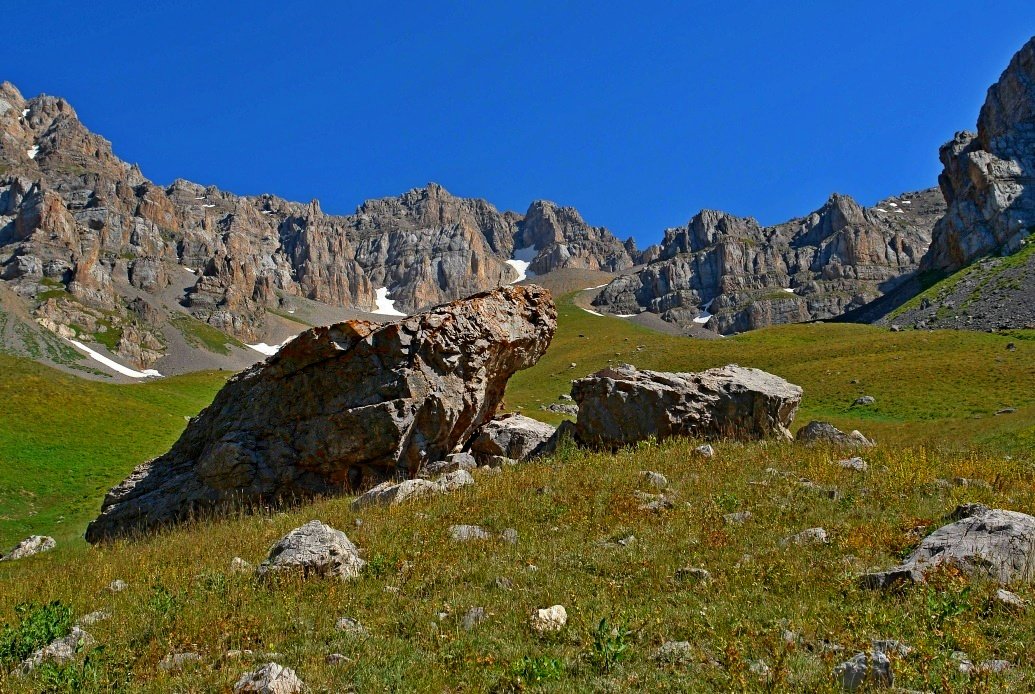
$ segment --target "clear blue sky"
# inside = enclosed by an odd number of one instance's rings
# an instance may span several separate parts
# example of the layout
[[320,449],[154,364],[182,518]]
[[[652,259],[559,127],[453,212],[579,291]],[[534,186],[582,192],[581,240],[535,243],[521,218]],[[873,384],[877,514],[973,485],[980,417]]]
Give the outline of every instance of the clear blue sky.
[[30,97],[42,92],[68,97],[87,126],[113,141],[115,152],[161,184],[180,176],[245,194],[269,192],[300,201],[318,197],[327,212],[349,213],[365,198],[393,195],[434,180],[458,195],[484,197],[502,209],[523,210],[539,197],[578,207],[588,221],[649,244],[705,206],[774,223],[815,209],[835,190],[871,204],[885,195],[936,185],[938,146],[960,129],[973,128],[984,94],[1015,52],[1035,31],[1035,2],[698,2],[578,3],[552,2],[387,3],[59,2],[32,0],[11,11],[0,52],[4,75]]

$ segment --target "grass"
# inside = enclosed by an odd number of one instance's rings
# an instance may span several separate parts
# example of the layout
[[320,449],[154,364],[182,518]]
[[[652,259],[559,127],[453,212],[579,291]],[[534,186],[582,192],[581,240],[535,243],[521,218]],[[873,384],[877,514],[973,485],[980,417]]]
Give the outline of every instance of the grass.
[[[1028,333],[903,332],[850,325],[784,326],[711,342],[664,336],[619,319],[591,316],[562,297],[555,343],[537,366],[512,378],[506,405],[554,423],[561,418],[538,408],[570,390],[570,380],[617,361],[648,368],[690,371],[733,362],[763,368],[803,385],[805,396],[797,423],[820,417],[878,438],[865,474],[839,468],[837,451],[788,443],[719,444],[713,460],[693,455],[694,440],[669,440],[601,454],[564,447],[555,457],[484,475],[463,492],[398,508],[351,511],[348,499],[321,500],[281,513],[262,513],[191,525],[133,542],[93,548],[73,539],[97,508],[103,491],[137,463],[168,448],[189,416],[210,400],[224,375],[200,374],[125,386],[81,381],[19,359],[0,357],[5,418],[0,426],[0,527],[6,546],[30,532],[50,530],[60,539],[56,551],[0,567],[0,634],[22,634],[20,619],[55,603],[79,616],[103,608],[113,617],[87,628],[101,644],[79,663],[24,679],[3,674],[15,659],[0,657],[0,691],[222,691],[273,652],[315,691],[836,691],[831,669],[875,638],[899,638],[916,650],[893,660],[897,684],[913,689],[962,692],[1030,690],[1035,684],[1035,619],[994,606],[994,586],[944,573],[928,584],[881,595],[859,589],[858,574],[895,563],[960,502],[977,502],[1032,513],[1035,505],[1035,335]],[[370,563],[359,579],[348,583],[281,578],[269,583],[229,570],[234,555],[256,564],[281,535],[315,517],[347,532]],[[633,494],[646,468],[668,476],[675,506],[662,514],[642,510]],[[533,609],[563,603],[570,622],[556,637],[537,637],[527,625]],[[479,524],[495,533],[516,528],[519,541],[451,542],[451,524]],[[1004,658],[1015,667],[1006,673],[964,675],[950,656],[958,649],[975,661]],[[831,535],[827,545],[787,548],[781,539],[819,525]],[[667,640],[691,642],[684,662],[658,663],[653,654]],[[179,673],[156,667],[164,655],[196,651],[203,659]],[[354,637],[334,629],[344,615],[361,621],[370,636]],[[463,614],[477,605],[489,618],[470,632],[462,627]],[[677,577],[688,566],[707,568],[713,580],[700,584]],[[835,500],[797,483],[801,477],[841,491]],[[723,514],[740,511],[753,514],[741,526],[724,523]],[[958,477],[985,480],[988,487],[938,484]],[[878,398],[871,408],[850,407],[862,393]],[[116,577],[130,583],[124,593],[105,590]],[[327,665],[329,652],[346,655],[344,664]],[[1035,589],[1018,586],[1022,598],[1035,599]],[[235,657],[227,652],[246,649],[259,655]],[[1013,414],[994,416],[1004,405],[1018,408]]]
[[244,344],[237,339],[212,326],[184,313],[176,313],[171,316],[171,322],[181,333],[189,344],[196,347],[202,347],[212,352],[228,356],[231,347],[245,348]]
[[64,541],[81,535],[86,521],[95,515],[102,495],[135,465],[166,450],[184,428],[186,417],[196,414],[210,400],[228,375],[221,373],[199,373],[136,384],[118,385],[89,381],[64,374],[24,359],[0,354],[0,399],[4,404],[4,416],[0,431],[0,543],[5,547],[31,533],[49,533]]

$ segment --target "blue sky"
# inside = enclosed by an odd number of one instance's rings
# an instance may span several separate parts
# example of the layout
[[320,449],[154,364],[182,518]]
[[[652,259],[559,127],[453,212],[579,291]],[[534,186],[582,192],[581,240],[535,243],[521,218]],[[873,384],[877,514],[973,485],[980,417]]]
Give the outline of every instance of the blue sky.
[[486,198],[500,208],[524,211],[530,201],[541,197],[577,207],[588,221],[649,244],[705,206],[773,223],[814,210],[833,192],[849,193],[868,205],[890,194],[936,185],[938,147],[958,130],[973,127],[986,90],[1035,29],[1035,2],[994,2],[494,3],[242,3],[32,2],[20,4],[0,45],[1,74],[30,97],[42,92],[67,97],[88,127],[113,141],[116,152],[161,184],[179,176],[245,194],[269,192],[300,201],[319,198],[325,212],[349,213],[365,198],[388,196],[435,180],[456,194]]

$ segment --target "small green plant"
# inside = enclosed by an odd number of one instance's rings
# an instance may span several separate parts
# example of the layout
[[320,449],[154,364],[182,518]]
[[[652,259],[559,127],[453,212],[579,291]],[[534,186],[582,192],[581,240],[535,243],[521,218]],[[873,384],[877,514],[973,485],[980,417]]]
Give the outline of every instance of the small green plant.
[[511,668],[512,675],[517,679],[519,684],[534,684],[559,680],[563,678],[565,670],[564,663],[560,659],[544,656],[533,657],[524,656],[521,660],[514,662]]
[[597,669],[604,672],[609,671],[625,657],[631,645],[629,641],[632,633],[626,626],[621,624],[613,626],[608,623],[607,619],[603,617],[592,633],[592,649],[590,655],[590,661]]
[[736,511],[740,504],[740,500],[734,493],[724,492],[715,496],[714,499],[716,506],[724,512],[729,513]]
[[36,650],[71,632],[73,621],[72,609],[59,601],[53,601],[45,604],[23,603],[14,607],[19,623],[15,626],[6,623],[0,632],[0,663],[7,665],[15,664],[25,659]]
[[179,600],[170,590],[160,583],[154,583],[151,588],[151,594],[147,601],[147,605],[150,611],[156,616],[162,618],[168,618],[174,615],[179,605]]
[[958,591],[954,591],[945,589],[929,588],[925,597],[925,604],[929,616],[939,629],[945,622],[966,612],[970,607],[970,600],[971,586],[966,586]]

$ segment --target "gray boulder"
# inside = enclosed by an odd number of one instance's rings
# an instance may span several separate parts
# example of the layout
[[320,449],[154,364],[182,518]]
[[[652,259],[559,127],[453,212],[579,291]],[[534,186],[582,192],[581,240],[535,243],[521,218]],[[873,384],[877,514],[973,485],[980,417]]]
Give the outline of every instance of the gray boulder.
[[448,454],[444,460],[438,461],[425,465],[420,472],[418,476],[429,479],[460,470],[472,471],[478,467],[478,463],[474,457],[470,453],[464,452]]
[[957,567],[969,574],[986,577],[1004,584],[1035,581],[1035,518],[1026,514],[1004,510],[979,508],[976,513],[944,526],[925,538],[903,563],[885,571],[868,574],[861,579],[864,587],[877,589],[886,588],[902,581],[923,582],[928,573],[942,565]]
[[299,694],[305,690],[304,685],[292,669],[284,667],[276,663],[268,663],[254,671],[244,674],[236,683],[233,688],[234,694],[254,693],[259,694]]
[[624,365],[605,369],[573,383],[572,396],[579,404],[579,413],[574,429],[575,439],[586,445],[612,447],[627,445],[653,437],[659,440],[670,437],[758,439],[774,437],[790,437],[788,430],[801,399],[803,389],[778,377],[760,370],[731,365],[698,373],[671,373],[637,370],[634,366]]
[[475,525],[452,525],[449,529],[450,538],[454,541],[458,542],[462,542],[491,539],[492,535],[482,527]]
[[350,506],[354,511],[373,506],[391,506],[414,500],[451,492],[475,483],[473,476],[467,470],[461,469],[442,476],[434,481],[420,478],[405,480],[401,482],[384,482],[374,487],[355,499]]
[[22,662],[19,669],[25,675],[45,663],[52,663],[56,665],[61,665],[72,662],[82,650],[90,647],[96,643],[95,639],[88,633],[78,626],[73,626],[71,632],[66,636],[56,639],[46,646],[33,652],[27,659]]
[[890,660],[884,652],[878,651],[872,651],[868,654],[860,652],[847,661],[842,663],[835,668],[834,675],[839,681],[843,690],[848,691],[855,691],[863,686],[884,687],[892,687],[895,682]]
[[52,537],[46,536],[34,535],[20,542],[7,554],[0,557],[0,561],[12,561],[21,559],[51,550],[56,546],[56,542]]
[[357,320],[306,330],[264,362],[232,378],[166,454],[139,467],[105,497],[100,516],[87,528],[87,539],[92,542],[177,522],[199,513],[209,513],[251,503],[283,502],[321,495],[339,495],[397,475],[414,476],[427,460],[440,460],[469,440],[498,408],[510,375],[536,363],[549,344],[556,326],[556,311],[548,291],[535,286],[516,286],[480,294],[386,325]]
[[806,443],[825,443],[845,447],[870,447],[874,445],[872,441],[868,440],[861,432],[854,430],[847,434],[827,422],[811,421],[797,432],[794,440]]
[[285,535],[271,548],[268,559],[258,567],[257,572],[260,576],[283,572],[299,572],[304,576],[318,576],[345,580],[357,577],[366,563],[359,555],[359,550],[344,533],[317,520],[313,520]]
[[853,401],[852,407],[863,407],[872,405],[876,403],[876,400],[873,396],[865,395],[860,397]]
[[493,455],[520,461],[525,461],[537,454],[551,438],[556,431],[555,427],[549,425],[519,414],[508,414],[485,423],[468,446],[470,451],[480,463],[486,463]]

